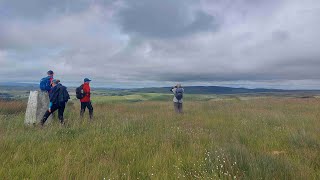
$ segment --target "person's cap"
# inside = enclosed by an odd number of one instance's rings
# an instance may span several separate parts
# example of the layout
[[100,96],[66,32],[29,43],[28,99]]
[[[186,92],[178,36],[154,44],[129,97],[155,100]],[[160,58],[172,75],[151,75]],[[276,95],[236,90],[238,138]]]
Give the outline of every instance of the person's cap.
[[50,70],[46,73],[49,75],[51,75],[55,73],[51,70]]
[[50,70],[46,73],[50,75],[51,75],[55,73],[51,70]]
[[85,82],[89,82],[92,81],[88,78],[85,78],[84,81]]

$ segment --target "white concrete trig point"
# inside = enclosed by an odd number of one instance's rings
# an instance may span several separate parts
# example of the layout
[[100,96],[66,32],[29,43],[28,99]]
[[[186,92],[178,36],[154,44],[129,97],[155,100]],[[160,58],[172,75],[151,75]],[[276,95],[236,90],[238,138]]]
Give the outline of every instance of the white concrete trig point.
[[[39,123],[43,117],[43,116],[48,109],[49,103],[49,97],[47,92],[43,91],[30,91],[29,100],[28,98],[28,103],[25,116],[25,124],[28,125],[33,125]],[[52,116],[50,116],[46,122],[51,122],[52,118]]]

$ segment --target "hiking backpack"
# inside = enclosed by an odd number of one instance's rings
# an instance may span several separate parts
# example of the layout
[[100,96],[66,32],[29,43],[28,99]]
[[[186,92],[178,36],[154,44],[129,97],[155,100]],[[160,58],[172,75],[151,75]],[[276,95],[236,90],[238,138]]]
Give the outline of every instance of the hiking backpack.
[[61,101],[64,102],[69,102],[67,101],[71,98],[70,97],[66,87],[63,87],[62,90],[61,95],[62,93],[62,97]]
[[183,89],[181,88],[177,88],[175,94],[176,99],[179,101],[183,98]]
[[61,87],[57,87],[59,88],[55,91],[57,94],[57,100],[56,100],[59,105],[64,104],[70,99],[70,97],[66,87],[61,85],[59,86]]
[[51,88],[50,84],[50,80],[49,77],[45,77],[41,79],[40,82],[40,89],[43,91],[49,91]]
[[82,85],[76,88],[76,95],[77,99],[82,99],[86,96],[85,95],[83,92],[83,85]]

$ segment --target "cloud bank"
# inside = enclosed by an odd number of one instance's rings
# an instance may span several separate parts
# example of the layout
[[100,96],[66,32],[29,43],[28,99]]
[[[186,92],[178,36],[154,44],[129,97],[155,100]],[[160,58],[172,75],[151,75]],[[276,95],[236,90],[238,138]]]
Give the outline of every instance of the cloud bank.
[[142,0],[138,1],[120,0],[34,0],[27,1],[8,0],[1,0],[0,5],[0,81],[37,82],[49,69],[53,69],[58,77],[68,83],[78,83],[85,77],[91,77],[96,84],[102,86],[123,87],[164,86],[179,82],[189,85],[222,85],[252,87],[293,88],[320,88],[320,52],[318,48],[320,44],[319,24],[320,18],[320,1],[316,0],[180,0],[173,1],[169,0]]

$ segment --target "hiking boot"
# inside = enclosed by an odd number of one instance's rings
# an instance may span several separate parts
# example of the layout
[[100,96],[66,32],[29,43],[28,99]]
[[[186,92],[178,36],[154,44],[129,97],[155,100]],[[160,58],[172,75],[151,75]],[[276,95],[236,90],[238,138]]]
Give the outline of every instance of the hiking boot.
[[80,118],[83,118],[84,114],[84,112],[86,111],[82,110],[80,112]]
[[40,122],[40,126],[42,126],[43,127],[46,120],[44,117]]
[[65,126],[65,122],[60,122],[60,126]]

